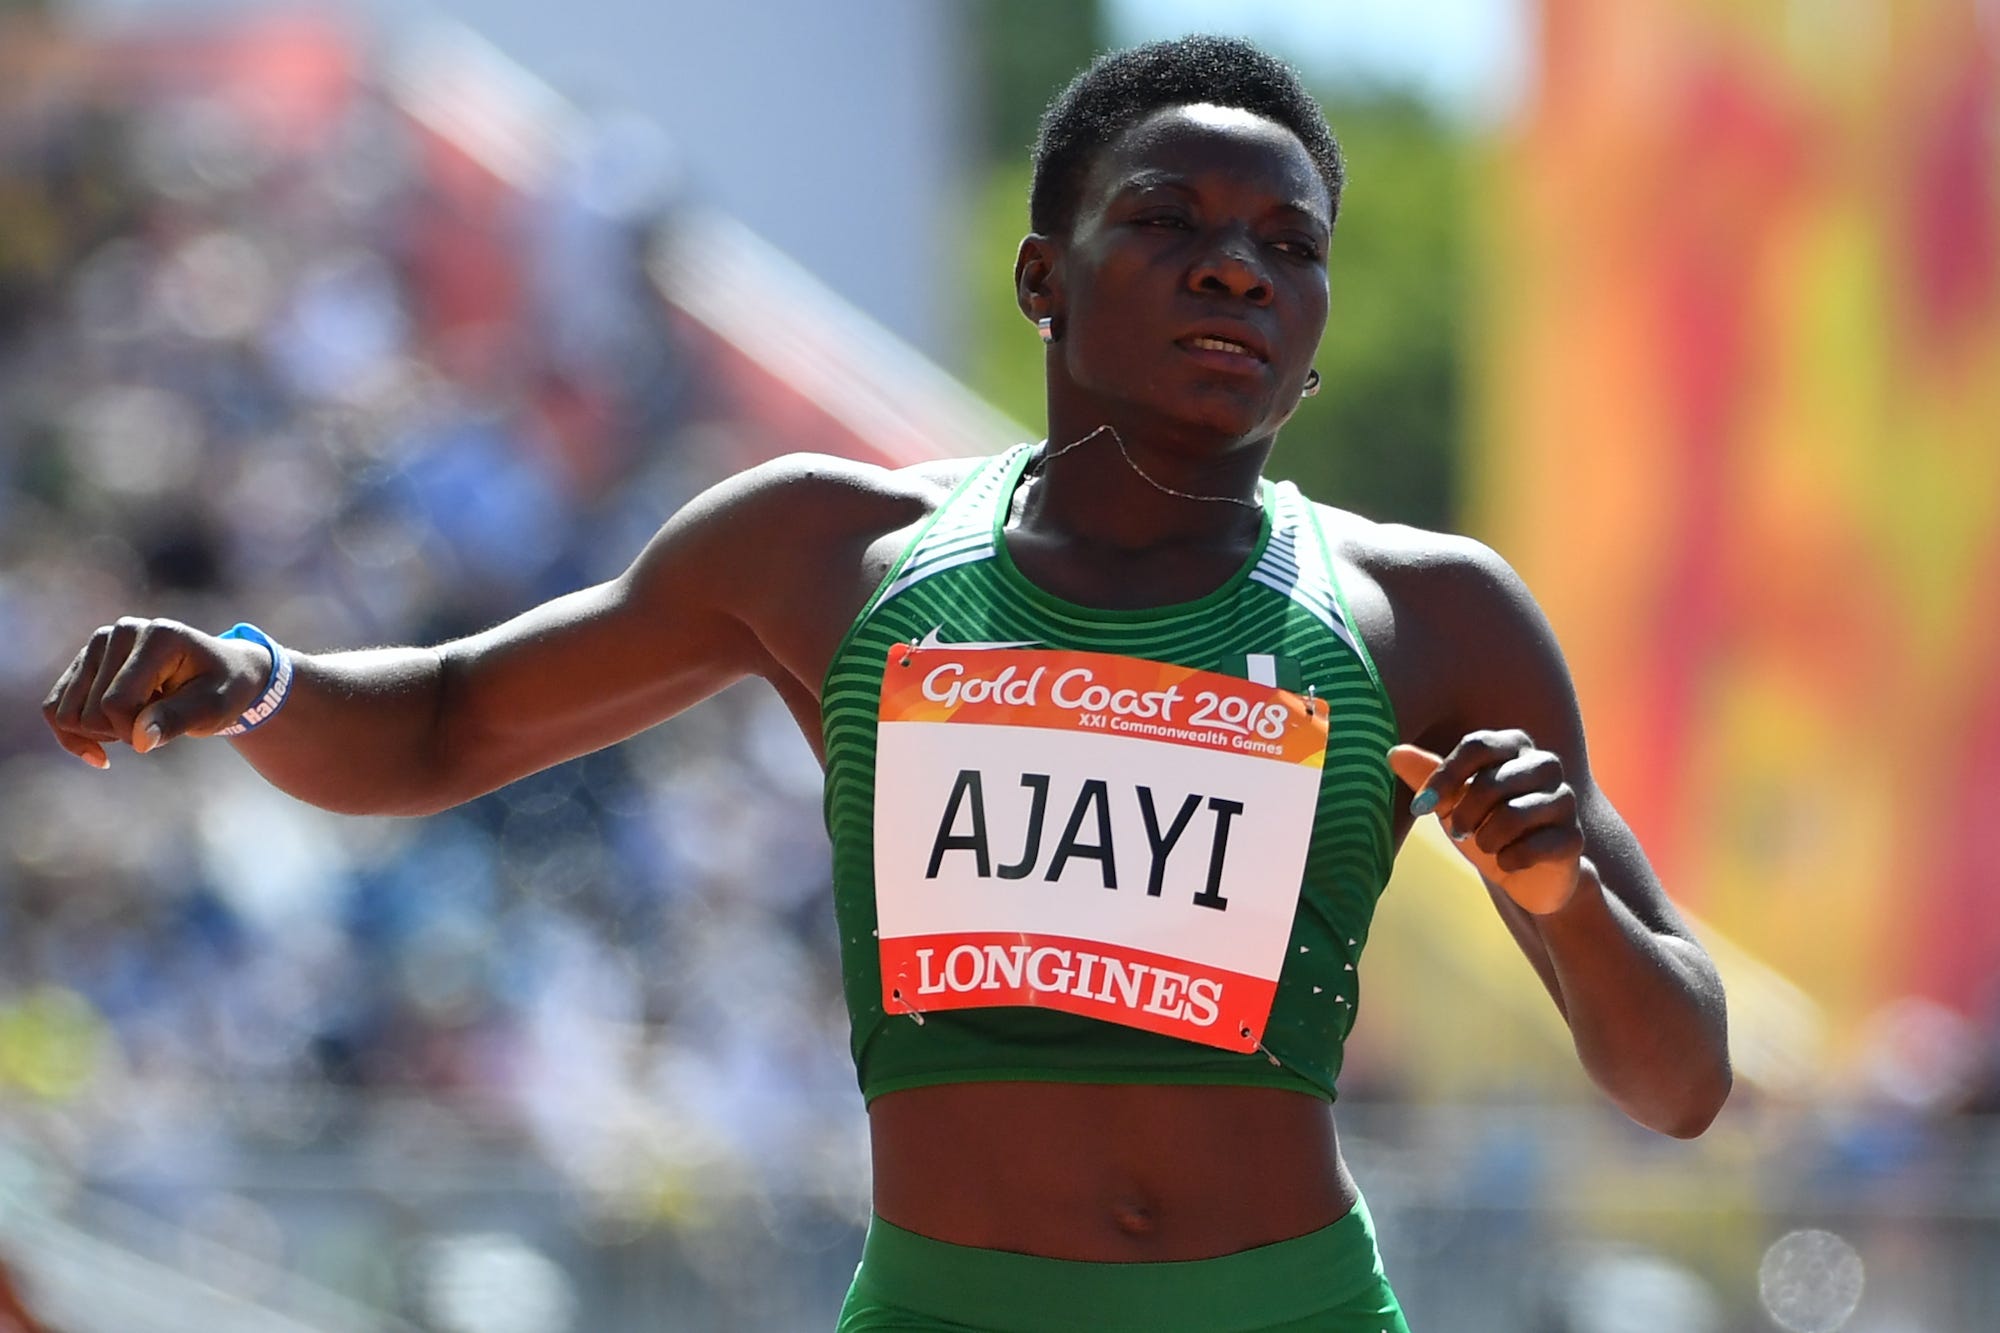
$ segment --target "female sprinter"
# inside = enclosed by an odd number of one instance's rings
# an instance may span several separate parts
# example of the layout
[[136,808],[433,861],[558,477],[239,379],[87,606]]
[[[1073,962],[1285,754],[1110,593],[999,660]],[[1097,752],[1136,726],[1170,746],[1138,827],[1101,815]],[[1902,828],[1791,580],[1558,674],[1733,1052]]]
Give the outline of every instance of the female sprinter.
[[1035,150],[1030,225],[1014,270],[1019,306],[1046,341],[1048,443],[894,473],[823,457],[790,457],[725,481],[675,515],[623,575],[442,647],[298,656],[244,626],[217,638],[169,621],[128,619],[97,630],[53,687],[44,711],[65,747],[99,766],[111,741],[145,752],[180,737],[226,734],[264,777],[300,799],[337,811],[422,815],[627,737],[751,673],[775,685],[822,757],[853,1052],[872,1127],[874,1216],[841,1330],[1403,1331],[1361,1198],[1339,1152],[1331,1104],[1372,908],[1414,817],[1442,819],[1566,1019],[1585,1069],[1628,1116],[1667,1135],[1701,1133],[1730,1090],[1721,987],[1617,813],[1592,782],[1574,692],[1545,619],[1509,567],[1476,542],[1364,521],[1261,477],[1275,434],[1318,380],[1311,363],[1329,313],[1326,257],[1341,196],[1342,160],[1318,108],[1286,68],[1241,42],[1191,38],[1101,58],[1053,102]]

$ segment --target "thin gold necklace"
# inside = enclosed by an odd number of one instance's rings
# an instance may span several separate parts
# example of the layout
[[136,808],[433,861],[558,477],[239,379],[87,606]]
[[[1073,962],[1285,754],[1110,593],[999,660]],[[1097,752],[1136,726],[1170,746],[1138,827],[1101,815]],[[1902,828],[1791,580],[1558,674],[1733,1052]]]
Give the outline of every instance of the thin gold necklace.
[[1179,490],[1159,482],[1137,464],[1116,429],[1107,423],[1053,451],[1043,441],[1041,451],[1028,465],[1027,472],[1031,475],[1040,473],[1049,461],[1062,456],[1101,434],[1110,433],[1128,467],[1145,482],[1160,492],[1185,500],[1232,504],[1261,512],[1261,500],[1248,500],[1226,495],[1202,495]]

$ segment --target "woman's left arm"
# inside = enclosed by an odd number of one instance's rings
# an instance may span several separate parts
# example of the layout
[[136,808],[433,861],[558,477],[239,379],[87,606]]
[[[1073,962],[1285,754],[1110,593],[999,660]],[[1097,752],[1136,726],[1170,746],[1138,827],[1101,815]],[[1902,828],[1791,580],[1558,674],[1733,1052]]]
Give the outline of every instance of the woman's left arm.
[[1437,716],[1417,735],[1429,748],[1401,745],[1390,753],[1391,766],[1412,792],[1411,815],[1436,812],[1446,832],[1487,883],[1496,905],[1565,1017],[1584,1069],[1615,1103],[1641,1125],[1678,1137],[1698,1136],[1716,1117],[1731,1089],[1724,992],[1713,963],[1670,903],[1636,838],[1591,776],[1580,714],[1568,669],[1547,620],[1518,576],[1496,555],[1475,543],[1454,541],[1423,577],[1421,619],[1436,627],[1437,647],[1457,646],[1439,671]]

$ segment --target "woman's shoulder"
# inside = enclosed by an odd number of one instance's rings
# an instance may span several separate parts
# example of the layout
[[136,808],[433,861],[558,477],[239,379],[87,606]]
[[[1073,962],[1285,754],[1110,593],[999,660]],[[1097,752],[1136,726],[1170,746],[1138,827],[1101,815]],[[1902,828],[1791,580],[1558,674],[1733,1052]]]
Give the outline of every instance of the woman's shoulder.
[[1434,605],[1449,607],[1466,598],[1484,605],[1497,597],[1508,601],[1525,590],[1514,570],[1495,549],[1465,534],[1427,529],[1403,523],[1381,521],[1316,501],[1313,505],[1333,556],[1341,565],[1379,587],[1391,600],[1412,610]]
[[1523,580],[1502,555],[1484,543],[1465,535],[1379,521],[1321,504],[1317,508],[1356,631],[1367,644],[1408,732],[1430,732],[1424,721],[1453,719],[1465,693],[1463,671],[1544,674],[1537,665],[1557,654],[1547,622]]
[[946,459],[896,469],[829,454],[789,453],[733,474],[696,497],[671,519],[626,577],[641,598],[669,619],[690,587],[696,586],[727,615],[750,629],[768,660],[773,679],[790,678],[803,693],[815,690],[836,645],[905,544],[981,459]]
[[830,454],[799,452],[782,455],[738,474],[716,489],[732,508],[753,513],[759,522],[783,528],[793,549],[815,537],[880,537],[925,519],[986,459],[979,457],[941,459],[895,468]]
[[947,457],[900,467],[891,467],[839,455],[811,452],[793,452],[778,456],[738,475],[750,483],[788,491],[815,490],[822,499],[845,494],[861,502],[876,501],[910,503],[937,502],[989,459],[985,456]]

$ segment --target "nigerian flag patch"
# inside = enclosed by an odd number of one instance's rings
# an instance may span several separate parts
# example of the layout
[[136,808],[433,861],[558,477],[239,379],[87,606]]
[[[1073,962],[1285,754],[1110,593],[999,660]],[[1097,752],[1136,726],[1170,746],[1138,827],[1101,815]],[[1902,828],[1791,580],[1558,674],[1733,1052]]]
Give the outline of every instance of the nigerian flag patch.
[[1306,688],[1298,661],[1292,657],[1276,654],[1252,654],[1226,659],[1217,671],[1245,679],[1257,684],[1272,686],[1298,694]]

